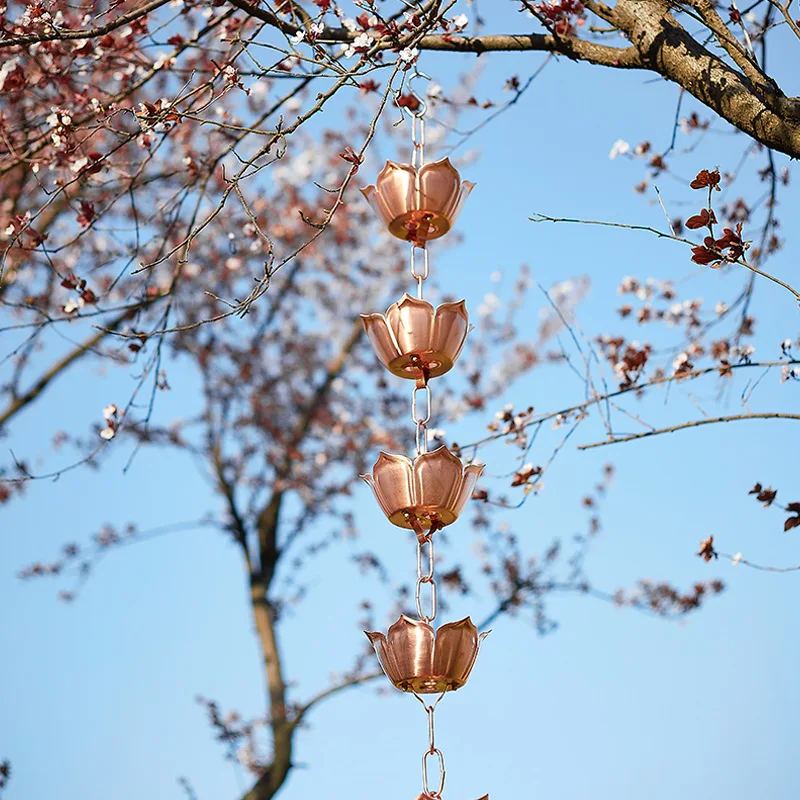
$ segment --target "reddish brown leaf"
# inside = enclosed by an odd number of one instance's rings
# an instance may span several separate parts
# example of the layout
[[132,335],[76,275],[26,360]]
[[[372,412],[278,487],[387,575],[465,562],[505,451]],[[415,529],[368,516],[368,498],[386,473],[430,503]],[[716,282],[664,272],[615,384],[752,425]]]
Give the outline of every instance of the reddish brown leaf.
[[701,542],[700,549],[697,554],[698,556],[703,558],[706,562],[710,562],[712,559],[717,558],[717,554],[713,547],[713,536],[710,536]]
[[707,187],[713,187],[719,190],[720,176],[719,170],[717,169],[710,171],[706,170],[701,170],[690,184],[691,188],[695,189],[699,189]]

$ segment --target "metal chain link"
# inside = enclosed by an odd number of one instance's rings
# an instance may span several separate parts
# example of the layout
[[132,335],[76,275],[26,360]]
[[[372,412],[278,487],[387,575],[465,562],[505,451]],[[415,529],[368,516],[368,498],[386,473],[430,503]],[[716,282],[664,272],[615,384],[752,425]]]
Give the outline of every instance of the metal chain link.
[[[422,704],[427,714],[428,720],[428,748],[422,756],[422,770],[423,796],[428,800],[441,800],[446,778],[446,771],[443,753],[436,747],[434,715],[438,704],[444,695],[444,691],[433,704],[428,705],[419,695],[415,695]],[[434,756],[438,760],[439,778],[436,790],[431,790],[428,768],[428,760]]]
[[410,272],[413,279],[417,281],[417,293],[418,299],[423,299],[423,282],[428,278],[429,272],[429,256],[427,248],[422,248],[423,260],[423,265],[421,273],[417,271],[416,254],[417,246],[412,241],[410,255]]
[[[428,452],[428,435],[427,426],[431,419],[432,409],[432,400],[430,387],[427,383],[422,386],[416,385],[412,391],[412,396],[411,413],[412,419],[416,426],[416,450],[418,456]],[[417,411],[417,394],[420,390],[425,392],[425,403],[426,407],[424,416],[418,416]]]
[[425,130],[425,116],[427,112],[427,104],[424,98],[417,93],[412,86],[413,82],[420,77],[430,81],[429,76],[422,73],[415,69],[414,73],[408,78],[408,86],[410,95],[416,100],[418,105],[411,113],[412,121],[412,126],[411,135],[413,147],[412,154],[412,166],[416,169],[420,169],[424,164]]
[[[426,623],[430,623],[436,618],[438,609],[437,602],[437,587],[434,575],[435,563],[433,537],[429,532],[423,539],[418,537],[417,546],[417,578],[415,596],[417,613],[420,620]],[[430,614],[424,614],[422,606],[422,591],[425,584],[430,585]],[[428,566],[427,571],[423,571],[424,548],[427,544],[428,551],[427,556]]]
[[[425,162],[425,115],[427,111],[427,102],[411,87],[415,79],[422,78],[430,81],[430,77],[415,69],[414,73],[409,77],[408,82],[409,93],[418,103],[417,108],[411,112],[411,133],[412,145],[411,164],[415,171],[421,169]],[[422,246],[424,265],[423,271],[419,274],[416,269],[415,260],[416,242],[411,242],[411,275],[417,283],[417,295],[420,300],[423,296],[423,281],[427,279],[429,273],[428,252],[426,247]]]

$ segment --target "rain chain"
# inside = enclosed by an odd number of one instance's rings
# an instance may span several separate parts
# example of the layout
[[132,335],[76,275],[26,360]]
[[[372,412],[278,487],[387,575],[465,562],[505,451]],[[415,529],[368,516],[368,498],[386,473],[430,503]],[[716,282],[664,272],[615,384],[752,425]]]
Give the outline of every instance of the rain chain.
[[[469,325],[465,302],[445,303],[436,308],[423,299],[423,285],[429,274],[428,242],[449,232],[474,184],[464,181],[447,158],[427,164],[424,160],[425,101],[414,93],[418,105],[412,112],[412,156],[410,165],[387,161],[374,184],[360,190],[392,235],[410,243],[410,271],[417,285],[416,298],[407,293],[383,314],[362,315],[363,324],[379,360],[393,375],[415,381],[410,405],[415,426],[416,458],[381,452],[370,475],[362,476],[373,490],[380,507],[392,524],[416,532],[417,543],[416,619],[403,614],[386,633],[366,632],[385,674],[397,689],[413,693],[424,707],[428,720],[428,747],[422,758],[422,792],[416,800],[442,800],[445,781],[445,758],[436,745],[434,713],[444,695],[463,686],[470,675],[486,632],[481,635],[469,617],[434,628],[432,624],[437,615],[434,539],[436,531],[456,521],[467,502],[484,467],[478,464],[465,465],[445,445],[429,453],[428,432],[432,407],[430,380],[451,370],[464,345]],[[439,695],[431,705],[421,695]]]

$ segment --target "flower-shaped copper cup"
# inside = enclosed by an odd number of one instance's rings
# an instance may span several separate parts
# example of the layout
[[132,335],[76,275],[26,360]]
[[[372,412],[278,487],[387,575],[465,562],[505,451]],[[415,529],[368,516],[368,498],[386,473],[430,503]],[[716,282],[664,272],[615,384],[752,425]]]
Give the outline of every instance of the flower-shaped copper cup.
[[399,301],[390,306],[385,315],[374,313],[361,316],[363,324],[379,360],[394,375],[419,381],[444,374],[452,368],[464,345],[469,325],[465,302],[461,301],[441,304],[436,310],[429,302],[414,298],[406,293]]
[[453,523],[464,508],[485,465],[471,464],[465,467],[459,458],[443,446],[434,451],[420,455],[413,460],[403,455],[380,453],[371,474],[360,476],[372,487],[381,508],[391,522],[400,527],[412,529],[430,529],[435,522],[440,527]]
[[418,171],[414,166],[388,161],[377,177],[376,184],[361,189],[362,193],[387,227],[393,236],[425,246],[425,242],[441,237],[449,231],[459,214],[464,202],[474,187],[474,183],[462,181],[459,173],[448,159],[444,159],[424,165]]
[[442,625],[437,631],[428,623],[403,615],[389,628],[387,636],[380,632],[365,632],[374,648],[382,668],[391,682],[400,690],[422,694],[439,693],[458,689],[465,684],[475,664],[480,646],[488,631],[481,634],[468,617],[459,621]]

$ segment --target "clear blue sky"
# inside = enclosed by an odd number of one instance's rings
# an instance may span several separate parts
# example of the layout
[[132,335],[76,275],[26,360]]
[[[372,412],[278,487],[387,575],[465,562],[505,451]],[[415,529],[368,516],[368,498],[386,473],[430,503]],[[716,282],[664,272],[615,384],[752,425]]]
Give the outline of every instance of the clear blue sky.
[[[799,577],[764,574],[692,557],[699,541],[712,533],[723,548],[769,564],[800,562],[799,532],[783,535],[780,515],[761,508],[746,492],[758,479],[800,499],[796,465],[798,433],[792,423],[766,422],[714,427],[586,453],[568,447],[548,474],[545,491],[507,519],[537,553],[553,538],[584,531],[581,495],[608,459],[617,465],[617,480],[603,507],[604,528],[587,563],[597,588],[612,590],[646,576],[688,586],[696,579],[722,577],[729,589],[700,613],[674,625],[584,597],[555,597],[550,604],[560,629],[540,639],[526,619],[498,621],[467,687],[442,701],[436,732],[448,766],[447,800],[542,798],[550,800],[670,800],[688,795],[712,800],[797,799]],[[10,758],[15,773],[3,800],[130,800],[183,798],[177,777],[187,776],[201,800],[237,798],[250,781],[224,760],[195,696],[201,694],[250,716],[264,710],[260,655],[254,638],[239,554],[221,536],[206,532],[179,533],[108,556],[74,605],[58,603],[54,583],[17,581],[17,569],[97,530],[105,522],[135,521],[143,528],[195,518],[217,505],[189,461],[175,454],[142,452],[127,475],[121,473],[128,454],[122,448],[97,471],[83,470],[30,486],[23,499],[0,509],[0,758]],[[642,163],[607,157],[615,140],[650,141],[658,151],[670,141],[676,90],[646,74],[605,71],[564,61],[548,67],[518,105],[468,142],[481,156],[464,174],[478,184],[458,225],[466,240],[432,259],[443,291],[462,292],[472,310],[496,287],[489,273],[502,270],[501,295],[523,261],[545,287],[574,275],[590,274],[593,292],[579,310],[580,325],[591,334],[611,328],[646,340],[649,331],[615,321],[616,287],[623,274],[681,280],[693,271],[679,246],[601,228],[536,226],[526,220],[532,212],[662,225],[662,212],[630,189],[642,176]],[[419,759],[425,746],[425,717],[413,697],[361,688],[320,706],[298,738],[297,767],[280,796],[285,799],[412,800],[419,791]],[[313,565],[308,597],[282,629],[288,671],[302,697],[325,685],[329,672],[348,666],[350,653],[362,645],[356,602],[370,592],[380,610],[389,602],[384,587],[361,581],[345,546]],[[51,430],[93,418],[129,378],[79,367],[17,420],[4,447],[28,454],[46,453]],[[761,282],[756,289],[757,356],[772,357],[784,337],[798,335],[796,311],[787,295]],[[375,511],[367,487],[356,489],[360,526],[379,553],[397,561],[396,579],[414,568],[410,544]],[[515,385],[507,401],[544,409],[561,397],[579,399],[583,388],[562,369],[546,368]],[[733,168],[745,143],[742,136],[710,135],[704,145],[680,162],[680,173],[691,176],[701,167]],[[784,194],[780,211],[790,243],[769,263],[774,272],[796,282],[799,244],[791,238],[800,209],[795,182]],[[488,60],[479,93],[496,93],[508,74],[529,75],[540,61],[539,56],[498,56]],[[734,297],[744,278],[708,272],[686,291],[709,302]],[[798,408],[798,388],[767,379],[753,405]],[[160,399],[159,420],[175,418],[194,377],[174,366],[169,381],[181,388]],[[677,394],[668,406],[651,405],[650,422],[677,421],[697,411]],[[736,414],[741,384],[720,404],[713,384],[697,388],[699,402]],[[478,595],[455,604],[448,616],[485,614],[492,598]],[[420,66],[444,84],[454,62],[427,55]],[[682,217],[687,191],[666,176],[660,187]],[[450,541],[467,552],[477,537],[463,522]],[[537,297],[523,335],[535,338]],[[796,73],[783,88],[800,95]],[[550,452],[544,446],[531,460],[541,463]]]

